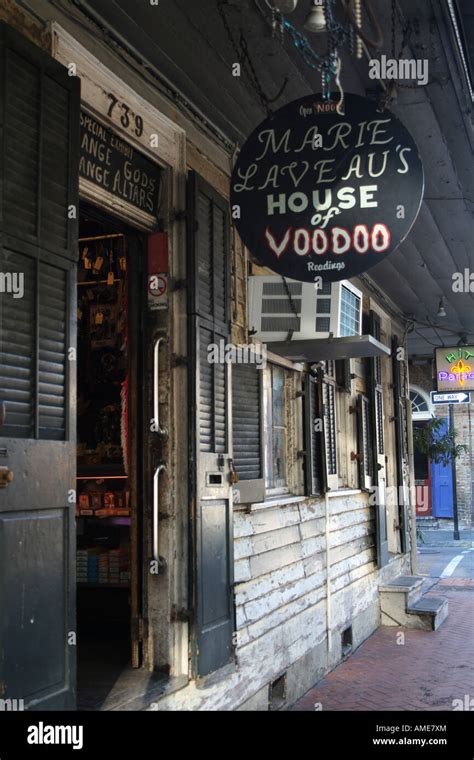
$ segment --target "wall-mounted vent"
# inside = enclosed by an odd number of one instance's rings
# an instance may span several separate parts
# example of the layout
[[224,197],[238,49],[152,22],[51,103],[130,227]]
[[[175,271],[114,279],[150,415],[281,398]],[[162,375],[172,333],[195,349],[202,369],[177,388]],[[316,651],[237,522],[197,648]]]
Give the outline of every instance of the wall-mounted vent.
[[285,704],[286,700],[286,672],[269,685],[269,709],[272,711],[280,710]]
[[353,646],[353,639],[352,626],[350,626],[342,632],[341,641],[341,649],[342,657],[346,657],[352,652]]

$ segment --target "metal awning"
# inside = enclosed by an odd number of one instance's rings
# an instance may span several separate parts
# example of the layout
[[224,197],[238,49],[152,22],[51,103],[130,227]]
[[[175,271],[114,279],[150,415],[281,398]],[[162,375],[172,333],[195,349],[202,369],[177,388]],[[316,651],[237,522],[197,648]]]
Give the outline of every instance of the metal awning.
[[384,356],[391,356],[391,349],[380,342],[370,335],[308,340],[300,340],[268,343],[268,349],[278,355],[296,362],[302,362],[313,363],[317,361]]

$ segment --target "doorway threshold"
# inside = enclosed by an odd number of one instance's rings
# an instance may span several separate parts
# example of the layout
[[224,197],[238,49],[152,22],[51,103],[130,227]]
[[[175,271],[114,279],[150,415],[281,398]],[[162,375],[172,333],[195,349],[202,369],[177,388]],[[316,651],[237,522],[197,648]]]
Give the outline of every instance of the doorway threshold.
[[77,698],[77,711],[113,711],[117,710],[134,711],[149,709],[151,704],[157,701],[165,695],[184,687],[189,683],[187,675],[170,678],[167,672],[161,671],[151,672],[143,668],[131,668],[128,656],[128,647],[107,647],[105,642],[88,643],[89,647],[82,647],[82,655],[79,659]]
[[188,676],[183,676],[171,678],[165,673],[147,671],[143,669],[134,669],[127,665],[118,676],[113,684],[97,683],[88,688],[81,687],[78,691],[77,707],[78,711],[140,711],[153,709],[153,704],[159,701],[163,697],[188,685]]

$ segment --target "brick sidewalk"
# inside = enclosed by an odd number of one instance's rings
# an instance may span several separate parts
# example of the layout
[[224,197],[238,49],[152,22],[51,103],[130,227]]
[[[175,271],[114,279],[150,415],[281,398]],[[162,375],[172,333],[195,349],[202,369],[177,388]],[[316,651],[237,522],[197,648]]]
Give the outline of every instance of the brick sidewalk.
[[[474,697],[474,582],[460,583],[442,581],[430,590],[431,595],[447,597],[449,604],[449,616],[437,631],[429,632],[393,627],[381,627],[351,656],[323,679],[293,706],[292,710],[313,711],[316,703],[320,703],[323,711],[344,710],[352,711],[399,710],[453,710],[453,699],[465,700],[465,694]],[[404,645],[397,644],[397,634],[402,631],[406,634]]]

